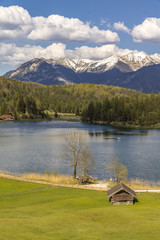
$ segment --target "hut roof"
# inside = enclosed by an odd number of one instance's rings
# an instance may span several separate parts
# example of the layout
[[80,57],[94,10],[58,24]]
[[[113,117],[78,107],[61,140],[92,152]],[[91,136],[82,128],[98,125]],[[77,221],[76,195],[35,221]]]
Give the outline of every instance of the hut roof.
[[133,190],[127,186],[123,183],[120,183],[118,184],[112,188],[107,191],[108,198],[109,197],[111,197],[115,194],[122,190],[126,191],[128,193],[133,196],[133,197],[137,199],[136,193],[133,191],[135,190]]
[[13,119],[13,116],[9,115],[2,115],[1,117],[0,115],[0,119]]

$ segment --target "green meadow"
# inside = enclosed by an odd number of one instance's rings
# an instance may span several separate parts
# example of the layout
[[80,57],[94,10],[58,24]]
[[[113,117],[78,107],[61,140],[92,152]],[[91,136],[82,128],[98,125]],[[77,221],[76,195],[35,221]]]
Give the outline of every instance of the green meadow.
[[148,193],[138,194],[138,198],[139,202],[132,206],[113,206],[108,203],[106,192],[101,192],[86,190],[75,189],[59,187],[55,187],[47,185],[28,183],[4,179],[0,178],[0,240],[69,240],[73,239],[78,240],[136,240],[146,240],[151,239],[156,240],[160,240],[160,194],[152,193]]

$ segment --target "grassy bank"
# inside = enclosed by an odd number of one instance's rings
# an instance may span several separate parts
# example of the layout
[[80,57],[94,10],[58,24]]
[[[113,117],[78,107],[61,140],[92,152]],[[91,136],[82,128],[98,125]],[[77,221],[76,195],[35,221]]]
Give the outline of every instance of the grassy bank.
[[3,178],[11,179],[16,180],[23,181],[27,180],[45,182],[56,184],[71,184],[73,185],[78,183],[76,179],[72,179],[74,178],[70,175],[50,174],[31,173],[17,174],[13,174],[6,172],[0,171],[0,177]]
[[[47,110],[45,111],[44,111],[47,117],[41,118],[36,117],[34,118],[23,118],[22,116],[17,118],[17,120],[13,120],[18,122],[20,121],[21,122],[31,121],[29,122],[44,121],[81,121],[80,116],[75,115],[77,114],[67,113],[57,113],[57,117],[55,117],[55,113],[53,111],[49,111]],[[0,120],[0,122],[7,122],[4,120]]]
[[[0,178],[2,178],[14,180],[36,182],[44,183],[55,184],[72,185],[76,187],[79,184],[77,179],[74,179],[73,176],[69,175],[58,174],[48,173],[50,174],[34,173],[12,174],[4,171],[0,171]],[[136,179],[131,179],[126,182],[123,182],[131,188],[135,190],[160,190],[160,182],[144,181],[146,180]],[[100,181],[92,179],[94,180],[90,181],[90,186],[92,190],[92,185],[97,185],[97,190],[99,185],[100,184],[106,184],[106,188],[110,188],[116,185],[116,183],[112,182],[107,182],[106,180]]]
[[84,239],[89,240],[123,240],[135,240],[139,239],[144,240],[148,240],[152,239],[157,240],[159,239],[160,212],[159,208],[160,204],[160,194],[148,193],[138,195],[139,202],[132,206],[113,206],[108,203],[107,199],[106,192],[99,192],[66,188],[60,187],[54,187],[31,183],[27,183],[0,178],[0,217],[1,221],[0,228],[0,239],[7,240],[13,239],[18,240],[28,240],[32,239],[37,240],[63,240],[71,239],[80,240]]

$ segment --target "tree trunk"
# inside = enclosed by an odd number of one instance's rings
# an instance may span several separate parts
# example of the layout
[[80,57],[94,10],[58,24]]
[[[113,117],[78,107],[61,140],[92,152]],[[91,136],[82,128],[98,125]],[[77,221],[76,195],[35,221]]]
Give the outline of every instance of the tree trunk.
[[76,178],[76,165],[74,165],[73,170],[73,178],[77,179]]

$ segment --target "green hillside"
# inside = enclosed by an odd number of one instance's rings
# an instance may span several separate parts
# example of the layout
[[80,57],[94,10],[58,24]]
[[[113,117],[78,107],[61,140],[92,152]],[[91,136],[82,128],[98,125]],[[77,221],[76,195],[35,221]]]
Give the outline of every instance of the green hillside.
[[53,187],[39,184],[27,183],[4,179],[0,178],[0,239],[5,240],[15,239],[16,240],[28,240],[32,239],[37,240],[80,240],[84,239],[89,240],[138,240],[136,239],[148,240],[153,239],[158,240],[160,231],[159,229],[160,221],[159,207],[160,203],[160,194],[154,193],[145,193],[138,195],[139,202],[132,206],[113,206],[108,202],[106,192],[100,192],[59,187]]
[[[61,113],[74,114],[81,116],[82,122],[116,124],[127,126],[152,126],[160,127],[160,94],[145,94],[133,90],[110,86],[89,84],[69,85],[70,86],[62,85],[46,86],[30,82],[22,82],[15,80],[11,80],[0,76],[0,115],[5,114],[13,114],[16,120],[29,119],[53,119],[53,117],[62,116]],[[73,117],[68,114],[69,119]]]
[[15,80],[11,80],[0,76],[0,114],[6,114],[11,113],[18,119],[44,118],[48,117],[44,114],[44,110],[53,110],[57,112],[75,113],[78,115],[84,111],[91,101],[96,102],[97,100],[104,101],[106,97],[110,99],[116,97],[134,97],[143,96],[143,94],[134,90],[130,90],[122,88],[103,85],[82,84],[76,85],[72,85],[68,86],[64,85],[46,86],[34,83],[28,82],[22,82]]

